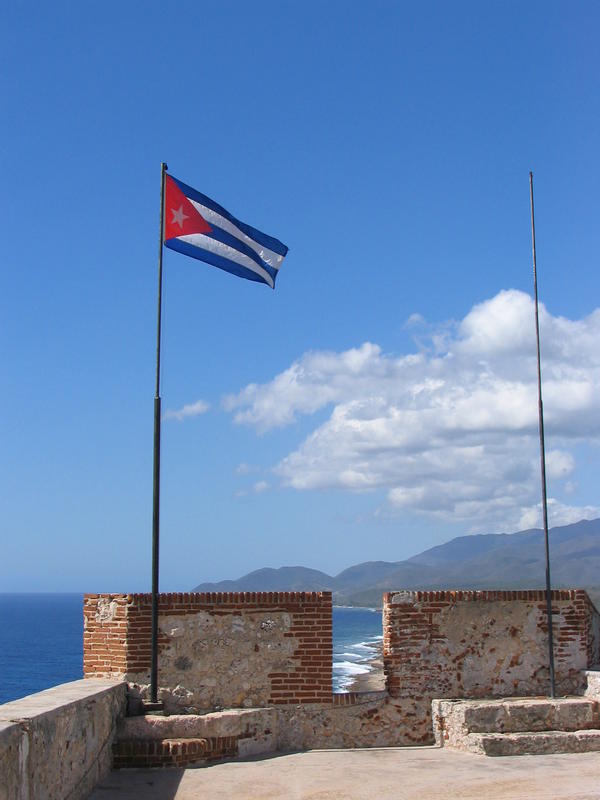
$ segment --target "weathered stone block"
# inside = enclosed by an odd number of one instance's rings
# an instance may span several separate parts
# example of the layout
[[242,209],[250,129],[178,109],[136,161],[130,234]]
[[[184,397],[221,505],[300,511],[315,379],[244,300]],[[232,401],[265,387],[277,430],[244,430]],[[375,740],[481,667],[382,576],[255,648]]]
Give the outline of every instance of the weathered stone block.
[[65,684],[0,706],[0,798],[12,800],[84,800],[98,781],[107,774],[111,766],[111,747],[119,718],[126,712],[126,684],[103,680],[91,681],[80,680]]

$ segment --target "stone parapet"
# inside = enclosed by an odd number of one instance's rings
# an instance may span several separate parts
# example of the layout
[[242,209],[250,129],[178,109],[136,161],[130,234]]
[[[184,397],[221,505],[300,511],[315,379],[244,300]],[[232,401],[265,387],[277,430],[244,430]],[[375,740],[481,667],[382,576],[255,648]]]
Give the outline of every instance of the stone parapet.
[[79,680],[52,688],[0,706],[0,799],[6,800],[85,800],[96,784],[110,771],[112,761],[111,746],[116,733],[117,721],[125,714],[126,700],[126,684],[107,680]]
[[[427,744],[433,741],[431,706],[432,698],[472,698],[546,695],[549,691],[547,607],[544,590],[495,591],[400,591],[383,595],[383,657],[386,693],[332,695],[332,601],[330,592],[172,593],[159,595],[159,695],[168,713],[207,714],[226,709],[280,707],[277,736],[282,747],[373,746],[380,744]],[[132,695],[148,698],[150,674],[151,595],[147,594],[85,595],[84,674],[89,677],[113,676],[127,680]],[[554,634],[556,687],[559,695],[583,692],[584,671],[598,661],[600,616],[583,590],[573,589],[552,591],[552,621]],[[207,732],[194,738],[210,738]]]
[[[119,726],[115,752],[122,756],[120,766],[135,766],[139,761],[124,758],[128,753],[135,754],[137,760],[146,754],[157,753],[161,756],[156,765],[166,763],[168,754],[160,743],[175,741],[191,743],[202,739],[216,744],[227,741],[232,748],[226,753],[230,757],[240,757],[294,750],[396,746],[410,743],[410,721],[404,718],[401,705],[392,700],[384,691],[350,695],[349,702],[342,704],[322,704],[282,705],[252,709],[229,709],[202,715],[148,716],[124,719]],[[215,755],[198,751],[198,763],[204,763]],[[155,744],[140,746],[141,741]]]
[[[391,592],[384,595],[384,668],[389,694],[403,707],[406,718],[411,720],[414,741],[431,741],[432,731],[430,706],[432,698],[470,698],[544,695],[549,692],[548,635],[545,591],[538,590],[497,591],[413,591]],[[552,605],[557,694],[577,694],[582,688],[582,672],[595,660],[597,648],[598,614],[584,590],[553,590]]]
[[[332,645],[331,592],[244,592],[238,593],[172,593],[159,595],[159,696],[169,712],[183,711],[194,713],[226,708],[315,703],[331,703]],[[84,602],[84,673],[85,677],[114,676],[125,679],[139,696],[147,697],[150,678],[151,639],[151,594],[107,595],[85,595]]]

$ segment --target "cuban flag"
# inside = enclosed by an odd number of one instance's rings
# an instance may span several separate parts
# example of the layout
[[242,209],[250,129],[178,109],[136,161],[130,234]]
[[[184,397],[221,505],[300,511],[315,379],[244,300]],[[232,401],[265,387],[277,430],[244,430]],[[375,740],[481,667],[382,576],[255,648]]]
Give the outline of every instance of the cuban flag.
[[170,175],[165,175],[164,221],[164,243],[166,247],[213,265],[240,277],[267,284],[274,289],[277,273],[289,248],[278,240],[238,220],[214,201]]

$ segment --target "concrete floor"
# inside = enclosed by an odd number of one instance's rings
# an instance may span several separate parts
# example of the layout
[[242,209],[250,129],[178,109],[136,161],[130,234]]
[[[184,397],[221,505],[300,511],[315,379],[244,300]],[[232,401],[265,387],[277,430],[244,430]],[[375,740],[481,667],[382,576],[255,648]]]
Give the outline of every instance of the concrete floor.
[[224,763],[202,768],[179,770],[128,770],[113,772],[94,792],[88,800],[268,800],[273,797],[295,800],[432,800],[437,797],[446,800],[600,800],[600,753],[492,758],[431,747],[328,751],[314,751]]

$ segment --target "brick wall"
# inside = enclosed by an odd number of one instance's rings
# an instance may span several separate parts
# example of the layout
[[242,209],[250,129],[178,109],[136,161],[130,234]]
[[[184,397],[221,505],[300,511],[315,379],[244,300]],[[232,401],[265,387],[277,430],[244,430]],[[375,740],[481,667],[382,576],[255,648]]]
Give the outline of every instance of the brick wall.
[[[363,745],[427,743],[433,741],[430,701],[434,698],[467,698],[546,694],[549,690],[545,592],[535,591],[403,591],[384,594],[384,664],[388,693],[373,699],[354,693],[332,696],[332,656],[331,593],[223,593],[159,595],[159,694],[170,712],[202,713],[223,708],[278,707],[283,727],[278,736],[288,746],[317,741],[319,746],[348,746],[352,740]],[[127,680],[133,693],[147,698],[150,668],[151,599],[149,594],[85,595],[84,674],[88,677],[117,677]],[[552,593],[557,693],[574,693],[581,687],[582,671],[600,660],[600,617],[583,590],[560,590]],[[305,706],[302,714],[296,713],[298,704]]]
[[[414,727],[414,741],[428,741],[431,735],[430,705],[433,698],[468,698],[547,694],[549,690],[547,627],[545,591],[407,591],[384,594],[384,666],[389,694]],[[578,691],[581,681],[581,671],[591,665],[597,645],[598,614],[583,590],[560,590],[552,592],[555,671],[558,695]]]
[[[217,707],[238,707],[278,704],[332,703],[332,661],[331,592],[248,592],[244,593],[208,593],[160,594],[159,602],[159,693],[169,710],[203,711]],[[147,594],[89,594],[84,597],[84,673],[85,677],[116,676],[124,678],[144,697],[148,694],[151,652],[151,596]]]

